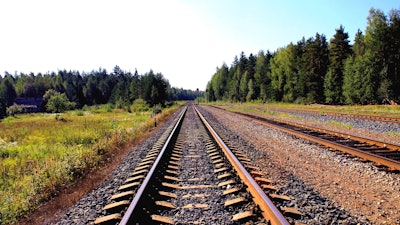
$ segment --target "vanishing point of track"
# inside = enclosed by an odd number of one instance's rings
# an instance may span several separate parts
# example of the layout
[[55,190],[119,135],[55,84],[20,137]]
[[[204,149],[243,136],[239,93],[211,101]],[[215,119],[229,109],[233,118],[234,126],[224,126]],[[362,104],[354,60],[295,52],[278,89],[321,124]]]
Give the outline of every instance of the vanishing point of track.
[[301,216],[300,212],[294,208],[283,208],[279,209],[275,206],[274,201],[282,201],[289,197],[275,194],[276,190],[265,176],[246,156],[240,149],[230,149],[228,144],[223,141],[201,114],[192,104],[184,108],[176,122],[165,133],[149,152],[139,165],[135,168],[122,186],[118,187],[119,192],[110,198],[114,201],[104,207],[105,216],[98,218],[94,224],[236,224],[248,223],[253,224],[290,224],[284,216]]

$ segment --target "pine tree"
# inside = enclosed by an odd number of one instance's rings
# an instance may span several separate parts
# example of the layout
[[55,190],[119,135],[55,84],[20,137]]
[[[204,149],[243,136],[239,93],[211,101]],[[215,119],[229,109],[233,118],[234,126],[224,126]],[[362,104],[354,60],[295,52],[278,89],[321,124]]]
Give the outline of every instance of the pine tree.
[[4,106],[2,107],[7,107],[12,105],[17,95],[14,85],[14,80],[12,76],[10,75],[6,75],[4,79],[3,78],[0,84],[0,99],[3,103]]
[[324,102],[324,91],[323,86],[324,80],[329,62],[328,57],[328,45],[325,36],[317,33],[315,38],[311,38],[306,41],[304,52],[302,56],[302,66],[301,66],[299,79],[300,83],[299,88],[300,96],[306,98],[307,103],[314,103],[312,102],[320,103]]
[[330,62],[327,75],[325,77],[324,84],[325,102],[329,104],[340,104],[344,102],[344,98],[342,93],[343,79],[344,65],[345,61],[351,53],[351,49],[348,38],[348,34],[344,32],[344,27],[340,25],[340,28],[336,30],[335,36],[331,39],[329,47],[329,58]]
[[248,91],[248,78],[249,74],[248,71],[244,71],[246,72],[242,75],[240,82],[239,89],[239,97],[240,101],[245,101],[246,99],[246,98]]

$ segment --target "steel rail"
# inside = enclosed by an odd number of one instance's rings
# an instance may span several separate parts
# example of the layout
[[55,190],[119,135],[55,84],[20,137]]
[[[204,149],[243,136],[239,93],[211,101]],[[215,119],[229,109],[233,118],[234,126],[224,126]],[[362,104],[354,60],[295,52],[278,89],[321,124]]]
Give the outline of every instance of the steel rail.
[[181,123],[186,112],[188,106],[185,106],[177,122],[166,141],[156,159],[154,163],[149,171],[140,187],[124,215],[119,224],[121,225],[125,225],[129,224],[129,222],[133,213],[137,206],[142,196],[145,192],[146,187],[147,188],[150,181],[158,165],[162,159],[165,152],[171,140],[178,128]]
[[[324,145],[324,146],[339,150],[346,153],[359,157],[375,163],[378,165],[383,165],[387,167],[392,170],[396,170],[400,171],[400,162],[384,157],[371,153],[367,152],[351,147],[336,143],[332,141],[327,140],[307,134],[271,123],[265,120],[270,120],[274,121],[276,120],[260,117],[255,115],[238,112],[233,112],[236,114],[245,118],[251,118],[252,121],[259,124],[268,126],[270,127],[284,132],[300,138]],[[364,141],[366,142],[371,139],[367,140],[363,138],[359,137],[355,138],[357,136],[349,135],[352,140]],[[399,146],[388,144],[382,143],[382,146],[387,148],[392,147],[397,148],[397,152]],[[275,121],[281,123],[288,123],[281,121]],[[299,125],[300,128],[303,125]]]
[[292,112],[297,113],[297,112],[309,114],[314,115],[326,115],[334,117],[351,118],[358,119],[356,120],[364,119],[368,119],[373,120],[378,122],[389,123],[400,123],[400,117],[380,116],[376,115],[360,114],[342,113],[338,112],[329,112],[331,111],[324,112],[320,112],[315,110],[303,109],[289,109],[274,107],[267,107],[268,109],[272,111],[285,112],[291,113]]
[[387,148],[394,151],[400,151],[400,146],[371,139],[349,134],[324,129],[296,123],[287,121],[277,120],[276,119],[277,122],[284,123],[301,128],[305,128],[306,129],[324,133],[329,134],[335,136],[346,138],[357,141],[362,142],[364,142],[371,145],[375,145],[381,147]]
[[268,197],[236,157],[229,148],[222,140],[215,131],[212,127],[206,120],[196,107],[194,108],[208,130],[222,150],[238,174],[238,175],[247,186],[248,190],[253,197],[253,201],[259,206],[262,211],[262,215],[274,225],[289,225],[289,223],[278,209]]
[[[324,133],[344,138],[350,139],[355,141],[364,142],[371,145],[375,145],[381,147],[387,148],[394,151],[400,151],[400,146],[398,145],[393,144],[367,138],[358,136],[356,135],[348,134],[330,130],[315,127],[311,126],[283,120],[272,118],[268,118],[260,116],[254,114],[239,112],[231,112],[247,117],[251,117],[265,121],[269,120],[272,121],[289,125],[310,130]],[[225,110],[227,109],[219,107],[215,106],[211,107],[227,111]]]

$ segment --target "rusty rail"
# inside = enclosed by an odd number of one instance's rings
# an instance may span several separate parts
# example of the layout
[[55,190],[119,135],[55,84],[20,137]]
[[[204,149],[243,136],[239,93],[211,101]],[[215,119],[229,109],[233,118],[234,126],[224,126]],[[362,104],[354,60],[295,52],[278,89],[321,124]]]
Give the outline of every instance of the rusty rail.
[[259,206],[262,211],[263,216],[267,219],[270,220],[271,224],[275,225],[282,224],[289,224],[285,218],[259,186],[256,182],[232,152],[229,148],[222,140],[211,126],[205,119],[201,113],[195,107],[195,110],[210,133],[214,138],[238,174],[242,180],[247,186],[248,191],[250,192],[253,197],[254,202]]
[[130,224],[131,217],[137,206],[140,199],[145,192],[145,189],[149,188],[148,184],[160,162],[162,160],[164,153],[169,145],[172,138],[175,135],[178,128],[181,124],[182,122],[188,106],[186,106],[180,116],[180,117],[162,148],[154,163],[149,171],[140,187],[128,208],[119,224],[121,225],[125,225]]
[[395,145],[356,136],[347,134],[341,134],[338,132],[330,131],[294,123],[290,122],[261,117],[256,115],[239,112],[232,112],[238,115],[247,118],[252,118],[253,122],[271,127],[271,128],[276,129],[300,138],[308,140],[312,142],[320,144],[358,157],[375,163],[378,165],[382,165],[387,167],[391,170],[396,171],[400,171],[400,162],[392,159],[388,158],[375,154],[364,151],[358,149],[321,138],[310,135],[288,128],[268,122],[268,120],[275,122],[286,124],[315,131],[324,132],[332,135],[346,137],[349,139],[353,140],[383,147],[390,149],[395,152],[400,150],[400,146]]
[[303,113],[313,115],[324,115],[341,118],[351,118],[359,120],[373,120],[377,122],[387,123],[391,123],[396,124],[400,123],[400,117],[380,116],[376,115],[358,114],[345,113],[335,112],[320,112],[315,110],[297,109],[292,109],[273,107],[267,107],[268,110],[280,112],[295,113]]

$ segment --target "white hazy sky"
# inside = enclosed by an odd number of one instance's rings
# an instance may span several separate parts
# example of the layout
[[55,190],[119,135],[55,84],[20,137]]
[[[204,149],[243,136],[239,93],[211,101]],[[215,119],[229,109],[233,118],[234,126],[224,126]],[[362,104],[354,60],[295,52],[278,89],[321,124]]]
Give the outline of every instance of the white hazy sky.
[[67,0],[0,0],[0,74],[6,71],[14,75],[15,71],[26,73],[56,71],[64,69],[69,70],[87,71],[96,70],[101,67],[111,71],[116,64],[126,71],[134,71],[136,67],[140,75],[152,70],[156,72],[161,72],[169,81],[172,86],[187,89],[205,89],[207,83],[218,67],[225,61],[230,66],[234,57],[244,51],[247,56],[251,53],[256,54],[260,49],[273,51],[292,42],[296,42],[303,37],[308,38],[316,33],[325,34],[328,40],[332,37],[338,27],[342,24],[352,40],[357,29],[366,30],[368,12],[371,7],[382,10],[386,14],[392,9],[400,9],[400,2],[396,0],[292,0],[166,0]]

